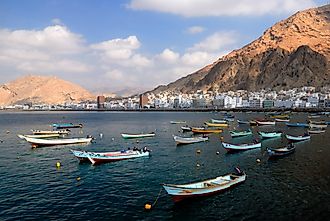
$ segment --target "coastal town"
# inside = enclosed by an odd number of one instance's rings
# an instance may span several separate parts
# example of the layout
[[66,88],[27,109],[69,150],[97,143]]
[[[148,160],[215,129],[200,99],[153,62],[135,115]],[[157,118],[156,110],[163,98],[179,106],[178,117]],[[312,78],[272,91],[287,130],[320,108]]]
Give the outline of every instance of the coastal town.
[[122,98],[118,98],[106,97],[102,95],[96,97],[96,99],[90,101],[75,103],[74,102],[62,104],[37,104],[29,103],[4,106],[0,106],[1,110],[8,110],[12,109],[17,110],[133,110],[183,110],[224,109],[278,109],[282,108],[286,109],[307,108],[330,108],[330,87],[325,87],[318,90],[314,87],[303,87],[301,88],[295,88],[288,90],[275,91],[271,90],[262,90],[258,92],[249,92],[245,90],[231,91],[219,93],[211,91],[206,91],[198,90],[193,93],[186,94],[175,92],[163,92],[156,94],[149,92],[128,97]]

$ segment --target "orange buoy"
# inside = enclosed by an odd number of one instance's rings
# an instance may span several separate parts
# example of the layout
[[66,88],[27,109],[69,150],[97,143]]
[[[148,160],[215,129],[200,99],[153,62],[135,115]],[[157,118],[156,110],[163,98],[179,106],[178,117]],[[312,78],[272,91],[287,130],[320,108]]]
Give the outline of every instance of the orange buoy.
[[145,210],[150,210],[152,208],[151,204],[147,204],[149,203],[145,204],[145,208],[144,206]]

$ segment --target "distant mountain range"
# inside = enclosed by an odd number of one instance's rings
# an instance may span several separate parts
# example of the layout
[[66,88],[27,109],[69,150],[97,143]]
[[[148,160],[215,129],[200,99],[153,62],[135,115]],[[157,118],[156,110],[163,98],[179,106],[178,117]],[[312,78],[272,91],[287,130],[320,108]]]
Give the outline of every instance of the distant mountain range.
[[235,50],[211,64],[191,74],[165,86],[160,86],[149,92],[157,93],[165,91],[170,91],[186,93],[192,92],[200,89],[206,91],[210,90],[219,92],[242,89],[252,91],[268,88],[276,90],[293,88],[294,87],[311,86],[320,87],[330,85],[330,4],[320,7],[299,12],[284,20],[279,22],[264,32],[262,36],[239,50]]
[[62,104],[72,102],[76,103],[82,101],[92,100],[95,101],[96,97],[86,90],[79,86],[70,82],[54,77],[43,76],[27,75],[6,84],[0,85],[0,105],[5,105],[24,104],[28,103],[39,104]]

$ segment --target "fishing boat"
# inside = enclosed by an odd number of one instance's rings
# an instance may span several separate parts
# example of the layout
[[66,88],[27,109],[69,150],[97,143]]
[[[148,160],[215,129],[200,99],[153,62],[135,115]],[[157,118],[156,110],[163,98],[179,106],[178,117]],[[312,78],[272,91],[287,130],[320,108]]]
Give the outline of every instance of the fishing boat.
[[83,151],[71,150],[71,151],[74,155],[76,157],[82,162],[89,162],[94,165],[95,164],[125,160],[142,157],[146,157],[150,155],[150,150],[149,150],[145,148],[142,150],[127,150],[112,152],[89,152]]
[[59,129],[74,128],[82,128],[83,126],[83,124],[79,123],[81,124],[66,123],[54,123],[53,122],[52,127]]
[[259,126],[274,125],[275,125],[275,121],[263,120],[256,120],[257,125]]
[[243,136],[252,135],[252,132],[249,128],[248,130],[242,131],[229,131],[230,135],[233,137],[239,137]]
[[292,143],[286,146],[287,147],[278,148],[274,149],[276,148],[267,148],[267,152],[270,158],[280,157],[283,156],[293,153],[295,151],[295,147]]
[[306,131],[310,134],[317,134],[324,133],[326,130],[323,128],[311,128]]
[[183,132],[189,132],[193,129],[190,127],[186,126],[182,126],[181,128]]
[[203,124],[205,124],[210,127],[228,127],[228,124],[226,123],[214,123],[206,122]]
[[47,139],[33,138],[25,137],[25,140],[29,142],[32,146],[33,148],[37,147],[46,146],[63,145],[74,144],[84,144],[89,143],[91,142],[93,138],[92,137],[84,138],[72,138],[54,139]]
[[308,118],[312,118],[313,119],[322,117],[319,115],[309,115]]
[[222,124],[227,123],[227,121],[223,119],[211,119],[210,122],[213,123],[218,123]]
[[208,133],[220,133],[224,130],[220,129],[211,129],[201,128],[197,128],[193,127],[192,130],[193,133],[207,134]]
[[26,137],[33,138],[57,138],[61,135],[59,134],[46,134],[30,135],[20,135],[19,133],[18,137],[22,139],[25,139]]
[[209,140],[209,137],[200,137],[202,136],[196,137],[182,137],[173,135],[173,137],[177,145],[184,144],[189,144],[193,143],[204,142]]
[[141,138],[150,137],[154,137],[155,135],[155,133],[153,132],[145,134],[130,134],[122,133],[121,135],[124,139],[128,139]]
[[294,142],[299,141],[309,140],[311,136],[308,134],[300,135],[296,136],[287,134],[286,137],[287,139]]
[[66,135],[70,133],[70,131],[68,130],[32,130],[32,132],[34,135],[49,134],[47,135],[51,134],[55,134]]
[[254,120],[250,120],[250,122],[249,120],[250,126],[256,126],[257,124],[258,123]]
[[319,128],[323,129],[327,128],[328,125],[325,123],[321,123],[317,124],[315,123],[310,123],[309,126],[311,128]]
[[274,118],[281,119],[285,119],[289,118],[289,115],[287,114],[281,114],[279,115],[274,115],[269,117]]
[[229,122],[233,122],[234,120],[234,118],[224,118],[225,121]]
[[262,138],[262,139],[273,138],[280,137],[282,136],[282,132],[281,131],[271,132],[262,132],[260,131],[258,132],[259,134]]
[[290,120],[291,119],[283,118],[284,119],[279,118],[275,118],[275,121],[278,122],[289,122]]
[[212,195],[225,190],[231,187],[240,183],[244,182],[246,178],[246,173],[239,174],[241,175],[235,174],[229,174],[206,180],[187,184],[180,185],[172,184],[163,184],[163,186],[166,191],[172,198],[173,202],[179,202],[183,200],[193,198],[207,196]]
[[234,151],[240,151],[253,149],[262,147],[261,146],[261,142],[246,143],[240,144],[233,144],[222,142],[223,147],[229,152]]
[[240,124],[250,124],[250,121],[237,120],[237,123]]
[[186,124],[186,121],[170,121],[170,124]]
[[286,126],[291,127],[309,127],[309,124],[305,123],[286,123]]

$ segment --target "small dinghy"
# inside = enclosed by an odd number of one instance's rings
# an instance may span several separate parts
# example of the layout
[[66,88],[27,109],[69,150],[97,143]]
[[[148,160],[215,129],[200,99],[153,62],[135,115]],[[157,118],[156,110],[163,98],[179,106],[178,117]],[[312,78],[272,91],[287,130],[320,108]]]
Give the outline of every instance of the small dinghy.
[[150,137],[154,137],[155,135],[155,134],[153,131],[152,133],[144,134],[128,134],[124,133],[120,135],[125,139],[129,139],[140,138]]
[[288,122],[291,120],[289,119],[282,118],[284,119],[279,118],[275,118],[275,121],[278,122]]
[[218,123],[223,124],[227,123],[227,121],[223,119],[211,119],[210,122],[213,123]]
[[274,125],[275,125],[275,121],[263,120],[256,120],[257,125],[259,126]]
[[146,147],[141,150],[136,149],[130,150],[126,150],[111,152],[91,152],[83,151],[71,150],[71,151],[74,155],[76,157],[82,162],[89,162],[94,165],[95,164],[125,160],[142,157],[146,157],[150,155],[150,149],[149,151]]
[[241,173],[229,174],[206,180],[187,184],[180,185],[172,184],[163,184],[163,186],[166,191],[172,198],[175,203],[188,199],[212,195],[225,190],[240,183],[244,182],[246,178],[246,174],[242,171]]
[[189,132],[193,129],[192,128],[187,126],[183,126],[181,128],[183,133],[184,132]]
[[53,127],[57,129],[61,129],[74,128],[82,128],[83,126],[83,124],[79,123],[81,124],[66,123],[53,123],[52,126]]
[[209,127],[228,127],[228,124],[226,123],[214,123],[206,122],[203,124],[205,124]]
[[317,134],[324,133],[326,130],[323,128],[311,128],[306,131],[310,134]]
[[251,150],[249,149],[261,148],[261,142],[258,142],[256,141],[252,143],[235,144],[234,144],[223,142],[222,143],[223,147],[229,152],[238,151]]
[[252,132],[249,128],[248,130],[242,131],[229,131],[230,135],[233,137],[238,137],[252,135]]
[[311,136],[310,135],[306,133],[307,134],[301,135],[296,136],[287,134],[286,137],[288,140],[295,142],[300,141],[309,140]]
[[173,135],[173,137],[177,145],[184,144],[189,144],[193,143],[204,142],[209,140],[209,137],[200,137],[202,136],[194,137],[182,137]]
[[286,123],[286,126],[291,127],[309,127],[309,124],[305,123]]
[[170,124],[186,124],[186,121],[170,121]]
[[258,132],[259,134],[262,138],[263,139],[272,138],[281,137],[282,133],[281,131],[273,132],[262,132],[260,131]]
[[92,137],[84,138],[74,138],[56,139],[47,139],[33,138],[25,137],[25,140],[31,143],[32,147],[34,148],[44,146],[64,145],[73,144],[84,144],[89,143],[91,142],[93,138]]
[[250,121],[237,120],[237,123],[240,124],[250,124]]
[[215,133],[220,133],[224,130],[218,129],[214,129],[198,128],[194,128],[193,126],[192,131],[192,132],[198,134],[198,133],[200,134]]
[[270,158],[280,157],[283,156],[293,153],[295,151],[295,147],[292,143],[286,146],[287,147],[278,148],[274,149],[276,148],[267,148],[267,152]]
[[32,135],[20,135],[19,133],[18,137],[22,139],[25,139],[26,137],[31,138],[42,138],[40,139],[45,138],[56,138],[60,137],[60,134],[48,134]]

